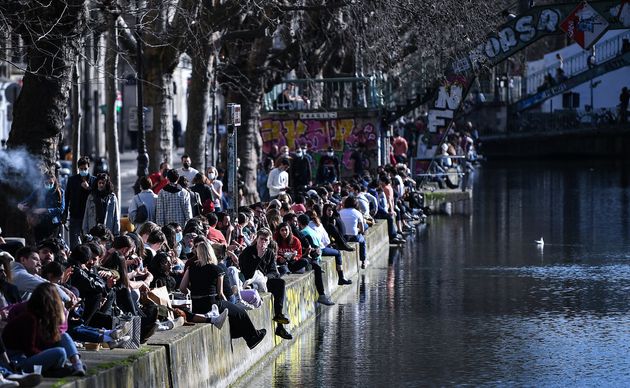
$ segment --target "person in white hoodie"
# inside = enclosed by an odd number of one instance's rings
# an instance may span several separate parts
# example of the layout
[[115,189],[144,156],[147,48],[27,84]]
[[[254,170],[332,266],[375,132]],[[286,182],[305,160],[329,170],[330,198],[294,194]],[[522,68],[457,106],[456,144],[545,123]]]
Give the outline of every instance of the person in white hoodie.
[[269,194],[271,199],[275,199],[281,194],[283,194],[287,192],[289,181],[289,176],[287,172],[289,168],[290,164],[289,159],[283,158],[279,160],[278,164],[269,174],[267,182],[267,186],[269,190]]

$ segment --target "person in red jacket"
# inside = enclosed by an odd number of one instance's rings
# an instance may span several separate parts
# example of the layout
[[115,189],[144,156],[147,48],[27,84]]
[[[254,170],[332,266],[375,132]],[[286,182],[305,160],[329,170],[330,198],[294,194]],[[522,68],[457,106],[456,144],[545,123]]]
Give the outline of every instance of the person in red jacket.
[[[17,363],[18,368],[31,373],[34,365],[42,365],[42,373],[57,376],[60,372],[66,375],[84,376],[86,371],[72,338],[60,329],[66,327],[64,307],[54,284],[46,282],[41,284],[35,288],[28,302],[12,309],[8,322],[2,334],[2,338],[4,342],[11,361]],[[72,368],[66,368],[66,361],[72,362]]]
[[162,188],[164,188],[169,182],[166,176],[167,171],[170,169],[168,162],[162,162],[160,165],[160,170],[154,173],[150,174],[149,178],[151,179],[152,184],[151,188],[155,194],[159,194]]
[[289,224],[283,221],[278,227],[274,237],[278,247],[276,260],[279,272],[285,274],[289,272],[295,273],[300,272],[308,266],[308,261],[302,257],[302,245],[299,239],[293,235]]

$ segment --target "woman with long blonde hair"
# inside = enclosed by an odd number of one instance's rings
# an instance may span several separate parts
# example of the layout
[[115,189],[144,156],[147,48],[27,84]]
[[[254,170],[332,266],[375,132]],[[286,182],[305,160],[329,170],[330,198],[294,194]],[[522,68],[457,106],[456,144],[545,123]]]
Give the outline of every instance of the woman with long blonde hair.
[[[252,349],[261,342],[266,333],[266,329],[256,330],[245,310],[241,307],[227,301],[224,290],[224,282],[225,272],[217,264],[218,262],[213,248],[205,237],[195,248],[197,258],[193,264],[188,267],[183,276],[180,286],[180,290],[185,293],[190,290],[192,302],[192,312],[196,314],[207,314],[209,317],[213,315],[213,311],[222,313],[227,310],[230,323],[230,330],[231,338],[244,338],[249,348]],[[227,290],[231,290],[228,285]]]

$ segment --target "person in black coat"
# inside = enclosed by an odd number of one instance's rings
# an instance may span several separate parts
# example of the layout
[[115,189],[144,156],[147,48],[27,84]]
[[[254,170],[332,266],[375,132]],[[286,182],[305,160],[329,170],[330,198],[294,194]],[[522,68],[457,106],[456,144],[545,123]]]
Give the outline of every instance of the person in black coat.
[[101,304],[106,297],[107,293],[107,287],[105,281],[98,275],[90,271],[87,264],[92,258],[92,253],[90,248],[86,245],[79,245],[72,250],[68,262],[72,269],[72,274],[69,280],[69,284],[78,290],[84,302],[84,308],[81,318],[88,325],[96,312],[100,310]]
[[241,271],[247,280],[253,277],[256,270],[260,270],[268,279],[266,284],[269,291],[274,297],[274,315],[273,319],[277,324],[275,334],[285,339],[293,339],[292,335],[286,331],[283,324],[289,324],[289,320],[282,312],[285,299],[285,281],[280,276],[276,263],[276,251],[269,246],[272,239],[272,232],[267,228],[260,228],[257,232],[256,237],[253,244],[245,248],[238,258]]
[[87,200],[96,177],[90,174],[89,169],[90,165],[88,157],[82,157],[77,161],[78,173],[68,178],[65,191],[65,208],[61,218],[63,223],[69,222],[69,247],[72,249],[80,244],[80,237],[84,214]]
[[302,148],[298,148],[296,151],[294,156],[291,161],[292,164],[290,170],[290,186],[293,190],[294,194],[306,192],[306,188],[312,184],[312,178],[311,165],[306,154],[306,150]]

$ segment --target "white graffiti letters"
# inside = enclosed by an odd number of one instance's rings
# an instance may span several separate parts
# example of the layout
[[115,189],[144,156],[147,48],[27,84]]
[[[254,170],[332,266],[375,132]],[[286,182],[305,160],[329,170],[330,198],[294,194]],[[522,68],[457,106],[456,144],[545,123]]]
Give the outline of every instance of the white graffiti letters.
[[538,23],[538,31],[554,32],[557,30],[559,22],[559,12],[553,9],[546,9],[541,12],[540,17]]
[[446,125],[444,118],[453,119],[453,110],[435,110],[431,109],[428,113],[428,126],[429,132],[433,133],[437,132],[438,128]]
[[533,16],[524,16],[516,21],[515,27],[516,31],[520,34],[520,41],[527,42],[534,38],[536,34],[536,30],[533,25]]
[[508,53],[520,43],[526,43],[534,39],[538,32],[555,32],[558,27],[560,19],[560,15],[558,11],[554,9],[542,9],[535,27],[533,15],[523,15],[514,22],[500,30],[496,36],[489,37],[484,46],[484,50],[486,55],[489,59],[493,59],[503,53]]
[[462,98],[463,90],[460,86],[452,85],[449,90],[444,86],[440,87],[438,94],[438,97],[435,103],[435,107],[440,109],[431,109],[428,113],[428,125],[429,131],[433,133],[437,132],[438,128],[446,125],[445,119],[452,119],[454,115],[454,111],[458,108]]
[[501,45],[502,50],[505,52],[509,51],[510,49],[518,44],[514,30],[511,28],[506,28],[498,32],[498,34]]
[[447,92],[446,87],[442,86],[439,89],[439,93],[434,107],[444,109],[448,105],[449,109],[453,110],[457,109],[462,97],[462,88],[458,86],[454,85],[450,87],[450,91]]

